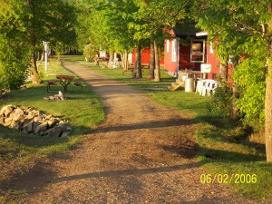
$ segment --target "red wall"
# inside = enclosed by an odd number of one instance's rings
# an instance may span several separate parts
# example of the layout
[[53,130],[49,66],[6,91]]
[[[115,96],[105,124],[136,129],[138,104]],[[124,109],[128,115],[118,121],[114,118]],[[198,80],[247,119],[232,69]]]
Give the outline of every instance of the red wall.
[[167,40],[165,40],[164,45],[164,67],[167,71],[172,72],[176,72],[179,67],[179,61],[177,56],[177,61],[175,62],[172,61],[172,40],[169,39],[169,51],[167,51]]
[[[169,71],[170,72],[174,72],[178,69],[182,70],[184,69],[188,69],[196,71],[200,71],[200,69],[201,63],[191,63],[190,60],[191,45],[189,43],[188,45],[180,44],[179,51],[179,58],[176,62],[172,62],[171,54],[172,50],[172,44],[170,39],[169,48],[169,52],[167,52],[166,47],[166,40],[165,43],[165,49],[164,53],[165,69]],[[212,78],[216,75],[215,74],[219,73],[219,68],[220,62],[215,50],[214,49],[212,54],[210,48],[210,45],[207,41],[206,46],[206,50],[205,63],[210,64],[211,64],[211,73],[208,74],[208,78]],[[229,69],[229,74],[231,73],[231,69]]]
[[[150,55],[150,48],[145,48],[142,50],[142,54],[141,59],[142,65],[149,65]],[[132,64],[135,64],[136,60],[136,49],[134,49],[132,53]],[[162,54],[160,57],[160,64],[163,65],[164,65],[164,58]]]
[[215,74],[219,73],[220,63],[220,61],[216,53],[216,51],[217,50],[213,49],[213,53],[211,53],[210,45],[211,46],[208,42],[207,44],[207,51],[206,49],[207,55],[207,64],[211,64],[211,73],[208,74],[208,78],[214,78]]

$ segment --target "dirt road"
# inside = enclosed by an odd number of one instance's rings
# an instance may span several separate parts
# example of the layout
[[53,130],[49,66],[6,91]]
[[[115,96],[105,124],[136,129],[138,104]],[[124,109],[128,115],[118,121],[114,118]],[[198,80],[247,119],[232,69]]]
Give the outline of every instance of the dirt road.
[[28,186],[31,193],[24,199],[23,203],[142,203],[250,203],[237,195],[233,195],[226,186],[213,184],[209,185],[204,185],[199,182],[201,173],[208,173],[203,170],[200,162],[196,161],[195,156],[197,149],[194,142],[194,133],[197,126],[189,116],[185,116],[181,112],[166,108],[154,102],[142,93],[128,86],[106,78],[81,65],[70,62],[64,62],[65,66],[90,84],[98,95],[102,97],[107,113],[106,121],[91,134],[87,136],[82,146],[66,155],[56,158],[45,163],[38,164],[37,168],[24,178],[21,185]]

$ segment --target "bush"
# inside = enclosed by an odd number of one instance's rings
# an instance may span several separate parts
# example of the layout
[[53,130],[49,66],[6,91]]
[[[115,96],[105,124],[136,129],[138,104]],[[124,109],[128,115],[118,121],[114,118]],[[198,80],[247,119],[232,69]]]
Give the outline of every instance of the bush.
[[227,86],[227,84],[222,82],[219,87],[217,87],[214,94],[211,99],[211,102],[209,108],[210,111],[213,115],[221,117],[226,119],[231,117],[232,107],[232,93],[231,89]]
[[24,83],[28,73],[28,68],[30,64],[30,50],[28,46],[24,43],[18,43],[19,38],[18,40],[17,38],[13,39],[7,38],[4,36],[0,34],[0,69],[2,73],[1,81],[4,81],[4,83],[7,83],[9,88],[12,89],[16,89],[18,88]]
[[266,74],[265,61],[267,60],[260,55],[258,56],[249,58],[240,63],[236,68],[234,75],[234,79],[236,83],[239,87],[240,92],[240,96],[237,102],[237,106],[240,111],[244,115],[243,120],[244,124],[252,127],[256,130],[262,129],[264,124],[264,112],[265,90],[266,85],[265,82]]
[[90,44],[89,44],[85,46],[83,52],[83,54],[86,60],[87,59],[89,61],[90,61],[94,58],[97,53],[94,47]]
[[5,77],[3,69],[1,68],[1,64],[0,67],[0,91],[2,89],[9,88],[8,85],[8,83],[6,77]]
[[27,76],[27,70],[29,66],[30,60],[30,49],[29,44],[25,39],[24,28],[22,23],[20,19],[20,15],[24,11],[18,12],[23,4],[17,1],[4,1],[4,7],[0,7],[0,70],[1,74],[0,78],[1,82],[1,86],[7,86],[12,89],[19,88],[24,82]]

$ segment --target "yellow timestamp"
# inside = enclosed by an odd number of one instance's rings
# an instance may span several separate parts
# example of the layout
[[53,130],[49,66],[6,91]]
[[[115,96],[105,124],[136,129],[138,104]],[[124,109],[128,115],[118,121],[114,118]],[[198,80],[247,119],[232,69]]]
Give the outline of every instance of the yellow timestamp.
[[223,174],[217,173],[219,174],[201,174],[200,177],[200,183],[205,184],[254,184],[258,182],[257,175],[255,174],[237,174]]

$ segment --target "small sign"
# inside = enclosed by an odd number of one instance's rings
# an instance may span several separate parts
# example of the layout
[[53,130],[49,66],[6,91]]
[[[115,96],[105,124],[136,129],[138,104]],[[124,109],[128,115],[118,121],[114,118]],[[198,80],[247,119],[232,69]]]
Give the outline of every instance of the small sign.
[[211,71],[211,64],[201,64],[201,72],[204,73],[210,73]]

